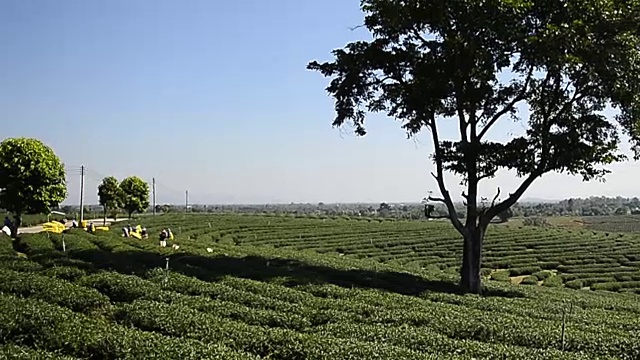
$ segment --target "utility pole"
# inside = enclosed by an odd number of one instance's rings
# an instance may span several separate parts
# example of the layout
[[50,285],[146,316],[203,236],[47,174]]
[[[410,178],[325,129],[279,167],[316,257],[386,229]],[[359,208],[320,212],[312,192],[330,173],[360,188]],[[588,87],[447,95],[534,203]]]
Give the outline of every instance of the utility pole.
[[156,177],[152,178],[152,197],[153,207],[152,209],[154,217],[156,214],[156,187],[155,178]]
[[188,190],[186,190],[185,197],[185,212],[188,212],[188,203],[189,205],[188,196]]
[[81,183],[80,202],[80,224],[82,223],[84,214],[84,186],[85,172],[85,168],[83,164],[81,167]]

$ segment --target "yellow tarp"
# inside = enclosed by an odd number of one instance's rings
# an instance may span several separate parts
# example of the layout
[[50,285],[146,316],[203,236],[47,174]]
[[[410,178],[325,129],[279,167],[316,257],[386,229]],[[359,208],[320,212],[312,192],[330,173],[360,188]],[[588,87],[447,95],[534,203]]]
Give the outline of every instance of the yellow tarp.
[[133,232],[130,232],[130,236],[133,237],[137,238],[138,239],[142,239],[142,237],[139,233],[135,232],[131,231]]
[[49,222],[42,224],[43,230],[44,231],[56,233],[62,233],[66,228],[66,226],[60,223],[56,222]]
[[94,228],[96,229],[94,230],[109,231],[109,227],[107,226],[98,226]]

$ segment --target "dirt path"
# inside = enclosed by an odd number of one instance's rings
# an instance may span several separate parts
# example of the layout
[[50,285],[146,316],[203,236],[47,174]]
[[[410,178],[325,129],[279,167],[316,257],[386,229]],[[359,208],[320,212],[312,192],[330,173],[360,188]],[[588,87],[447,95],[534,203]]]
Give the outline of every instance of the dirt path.
[[[42,231],[43,231],[43,229],[42,225],[37,225],[39,226],[25,227],[21,228],[18,230],[18,234],[25,233],[38,233]],[[88,223],[93,223],[97,226],[102,226],[103,222],[103,219],[90,219],[92,220],[87,220]],[[127,220],[125,219],[121,219],[115,220],[111,218],[107,218],[106,221],[107,226],[111,224],[112,223]],[[67,228],[72,226],[72,221],[68,221],[66,224]]]

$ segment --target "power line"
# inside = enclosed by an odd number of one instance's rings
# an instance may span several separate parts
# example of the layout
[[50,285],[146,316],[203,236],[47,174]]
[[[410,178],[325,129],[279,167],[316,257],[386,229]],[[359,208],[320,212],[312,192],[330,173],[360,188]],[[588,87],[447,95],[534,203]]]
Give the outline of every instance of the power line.
[[[81,188],[86,184],[85,179],[86,178],[90,179],[99,183],[108,176],[98,171],[91,167],[83,166],[75,166],[65,165],[65,172],[67,179],[77,176],[81,176]],[[177,190],[160,182],[154,177],[150,180],[153,202],[155,206],[158,194],[165,196],[163,197],[173,199],[172,203],[180,201],[178,199],[185,197],[185,192],[183,191]],[[186,202],[188,205],[188,195],[186,195],[185,204]],[[84,190],[81,190],[83,193],[82,197],[84,201]]]

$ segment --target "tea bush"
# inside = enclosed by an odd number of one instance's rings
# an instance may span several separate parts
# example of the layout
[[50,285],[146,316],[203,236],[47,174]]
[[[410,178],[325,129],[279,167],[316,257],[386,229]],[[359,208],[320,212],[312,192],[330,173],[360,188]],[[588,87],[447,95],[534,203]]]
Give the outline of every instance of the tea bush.
[[[190,214],[139,218],[153,235],[165,226],[174,229],[180,249],[160,248],[156,239],[140,240],[121,237],[116,225],[111,232],[91,234],[76,229],[64,235],[25,234],[15,243],[0,249],[0,351],[0,357],[14,358],[173,359],[393,359],[398,358],[421,359],[640,359],[639,330],[640,303],[636,294],[640,289],[640,261],[632,254],[640,248],[634,235],[621,237],[592,232],[583,234],[550,228],[492,226],[488,232],[482,274],[495,280],[485,280],[485,296],[461,295],[456,286],[461,243],[458,235],[445,222],[383,221],[322,217],[250,215],[204,215]],[[561,351],[562,312],[566,312],[565,351]],[[522,285],[511,285],[511,276],[525,276]],[[587,287],[593,290],[571,290]]]

